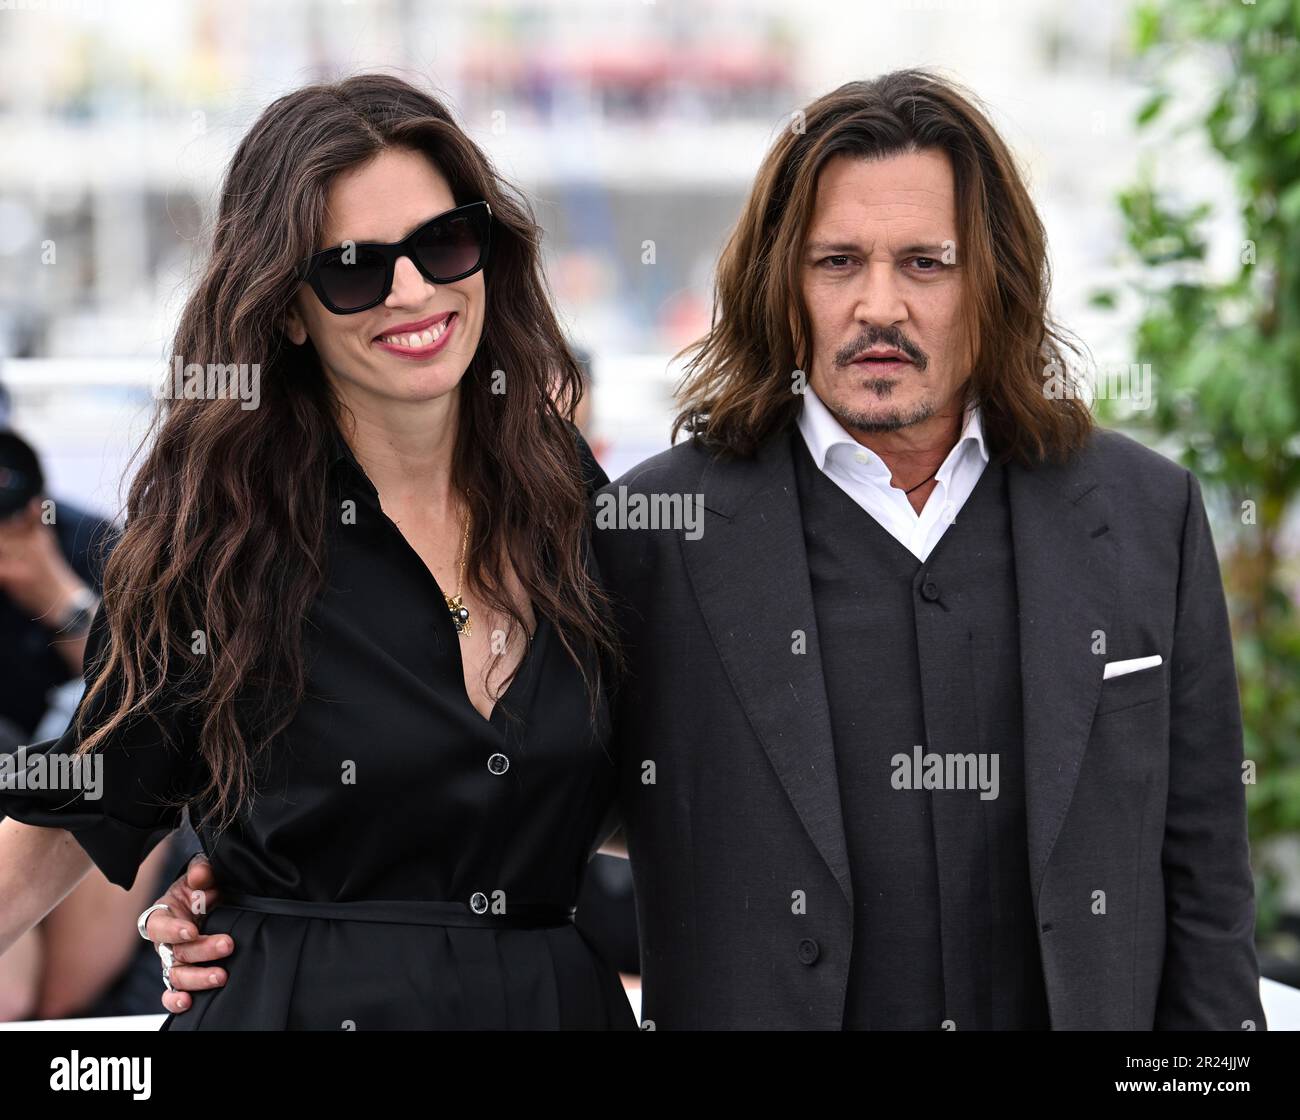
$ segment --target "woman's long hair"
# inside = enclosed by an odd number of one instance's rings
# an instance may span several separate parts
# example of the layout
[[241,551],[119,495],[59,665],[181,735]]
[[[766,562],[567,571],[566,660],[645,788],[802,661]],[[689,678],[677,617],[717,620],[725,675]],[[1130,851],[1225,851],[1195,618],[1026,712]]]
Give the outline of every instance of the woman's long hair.
[[[165,718],[188,717],[209,779],[200,797],[223,827],[254,793],[257,757],[291,720],[306,688],[301,638],[306,615],[325,578],[331,431],[340,414],[313,347],[289,344],[283,320],[299,285],[294,270],[318,245],[332,178],[392,147],[425,152],[449,183],[457,205],[486,198],[492,210],[491,253],[486,268],[483,338],[460,384],[459,424],[452,468],[452,484],[469,492],[473,531],[466,585],[518,627],[525,623],[504,589],[503,560],[507,555],[529,597],[552,622],[582,674],[595,713],[602,668],[619,664],[604,595],[584,568],[588,504],[575,439],[567,423],[581,395],[581,376],[556,320],[539,262],[540,231],[524,198],[502,180],[437,99],[394,76],[371,74],[297,90],[268,106],[239,145],[224,180],[210,255],[180,318],[170,357],[187,363],[260,364],[260,407],[241,409],[239,400],[164,400],[155,418],[151,442],[128,491],[125,529],[105,565],[103,605],[107,629],[102,658],[79,713],[79,734],[95,696],[108,714],[78,748],[90,752],[129,720],[151,716],[170,739]],[[509,392],[492,393],[494,369],[509,370]],[[207,652],[193,652],[200,631]]]
[[954,172],[965,325],[974,356],[965,403],[979,402],[989,447],[1002,457],[1026,463],[1065,456],[1084,444],[1093,424],[1086,400],[1069,395],[1056,400],[1044,392],[1046,369],[1069,377],[1068,353],[1080,350],[1048,317],[1049,269],[1043,228],[1009,151],[971,97],[925,70],[892,71],[876,80],[851,82],[812,102],[771,148],[718,264],[711,330],[681,354],[692,354],[679,387],[673,439],[684,429],[723,451],[750,456],[768,435],[795,422],[801,398],[791,390],[793,370],[809,368],[811,328],[798,277],[802,248],[814,211],[819,172],[835,156],[877,159],[919,150],[946,152]]

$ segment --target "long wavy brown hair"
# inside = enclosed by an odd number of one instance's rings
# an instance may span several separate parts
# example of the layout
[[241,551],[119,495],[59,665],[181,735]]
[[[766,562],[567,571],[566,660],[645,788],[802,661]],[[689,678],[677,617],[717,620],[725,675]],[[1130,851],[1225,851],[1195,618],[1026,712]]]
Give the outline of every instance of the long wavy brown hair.
[[1044,230],[1011,154],[969,92],[923,69],[909,69],[846,84],[813,102],[795,118],[768,153],[717,268],[711,329],[677,356],[692,354],[677,390],[678,407],[671,438],[685,430],[726,453],[750,456],[770,434],[795,422],[802,398],[791,390],[791,371],[809,368],[811,328],[798,277],[798,262],[814,211],[819,173],[837,155],[877,159],[919,150],[946,152],[954,172],[965,325],[974,356],[964,402],[981,404],[984,431],[992,452],[1026,463],[1064,457],[1084,444],[1094,421],[1082,396],[1053,398],[1044,392],[1046,369],[1069,379],[1082,347],[1050,319],[1047,309],[1050,281]]
[[[582,392],[582,377],[557,323],[540,265],[540,230],[524,197],[496,175],[487,159],[435,97],[392,75],[370,74],[298,89],[268,106],[240,143],[224,179],[210,252],[180,317],[170,352],[188,363],[259,363],[261,406],[245,411],[238,400],[163,400],[140,452],[141,464],[128,489],[124,532],[105,563],[103,607],[107,629],[102,656],[77,717],[81,736],[96,696],[106,714],[80,743],[80,753],[107,743],[126,721],[151,716],[170,740],[168,721],[186,718],[209,779],[199,798],[223,828],[255,792],[258,757],[291,720],[306,688],[302,636],[305,616],[324,582],[331,430],[341,413],[311,343],[295,348],[283,333],[284,316],[298,288],[295,269],[322,237],[328,189],[334,177],[392,147],[424,152],[445,177],[458,204],[486,198],[492,211],[491,254],[485,269],[486,302],[482,340],[462,380],[452,482],[469,493],[473,529],[466,585],[518,627],[525,623],[505,591],[503,558],[508,557],[531,601],[551,620],[586,682],[594,715],[604,669],[619,663],[605,597],[584,566],[588,501],[571,419]],[[509,392],[492,393],[492,370],[509,370]],[[206,634],[206,656],[191,652],[195,632]]]

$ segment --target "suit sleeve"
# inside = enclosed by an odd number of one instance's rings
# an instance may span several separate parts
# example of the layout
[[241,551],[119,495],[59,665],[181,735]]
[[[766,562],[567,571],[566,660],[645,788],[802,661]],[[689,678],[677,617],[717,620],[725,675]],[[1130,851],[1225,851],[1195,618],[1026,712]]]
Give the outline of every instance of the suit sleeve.
[[1166,912],[1166,939],[1162,977],[1154,1025],[1156,1030],[1221,1030],[1266,1029],[1259,994],[1259,974],[1254,942],[1254,888],[1248,848],[1241,712],[1227,608],[1219,566],[1199,484],[1189,471],[1171,667],[1169,786],[1162,857]]
[[[172,743],[165,743],[161,727],[148,717],[128,719],[101,747],[77,760],[73,757],[79,744],[75,716],[61,737],[32,744],[0,757],[0,814],[30,825],[69,830],[110,882],[129,890],[141,864],[158,842],[179,826],[185,803],[196,794],[200,769],[195,759],[191,724],[162,715]],[[85,677],[88,686],[95,676],[108,629],[102,608],[95,614],[86,644]],[[113,684],[97,697],[87,717],[87,731],[95,729],[115,704],[115,688]],[[84,692],[77,712],[88,703]]]

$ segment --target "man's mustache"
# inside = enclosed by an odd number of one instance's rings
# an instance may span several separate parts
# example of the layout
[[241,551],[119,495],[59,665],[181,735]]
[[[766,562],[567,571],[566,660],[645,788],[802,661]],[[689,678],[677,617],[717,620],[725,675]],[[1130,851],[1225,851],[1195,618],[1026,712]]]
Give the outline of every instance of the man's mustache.
[[852,344],[841,348],[835,353],[836,366],[845,367],[871,348],[884,347],[895,349],[901,352],[920,370],[925,370],[928,364],[928,359],[923,351],[897,331],[872,331],[862,336]]

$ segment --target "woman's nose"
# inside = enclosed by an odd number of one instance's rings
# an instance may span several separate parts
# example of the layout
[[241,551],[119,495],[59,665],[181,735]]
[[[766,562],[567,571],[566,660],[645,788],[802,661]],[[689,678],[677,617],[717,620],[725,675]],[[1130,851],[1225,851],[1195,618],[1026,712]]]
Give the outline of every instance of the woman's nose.
[[426,281],[409,257],[402,256],[395,263],[392,289],[385,302],[385,306],[416,306],[424,303],[433,286]]

